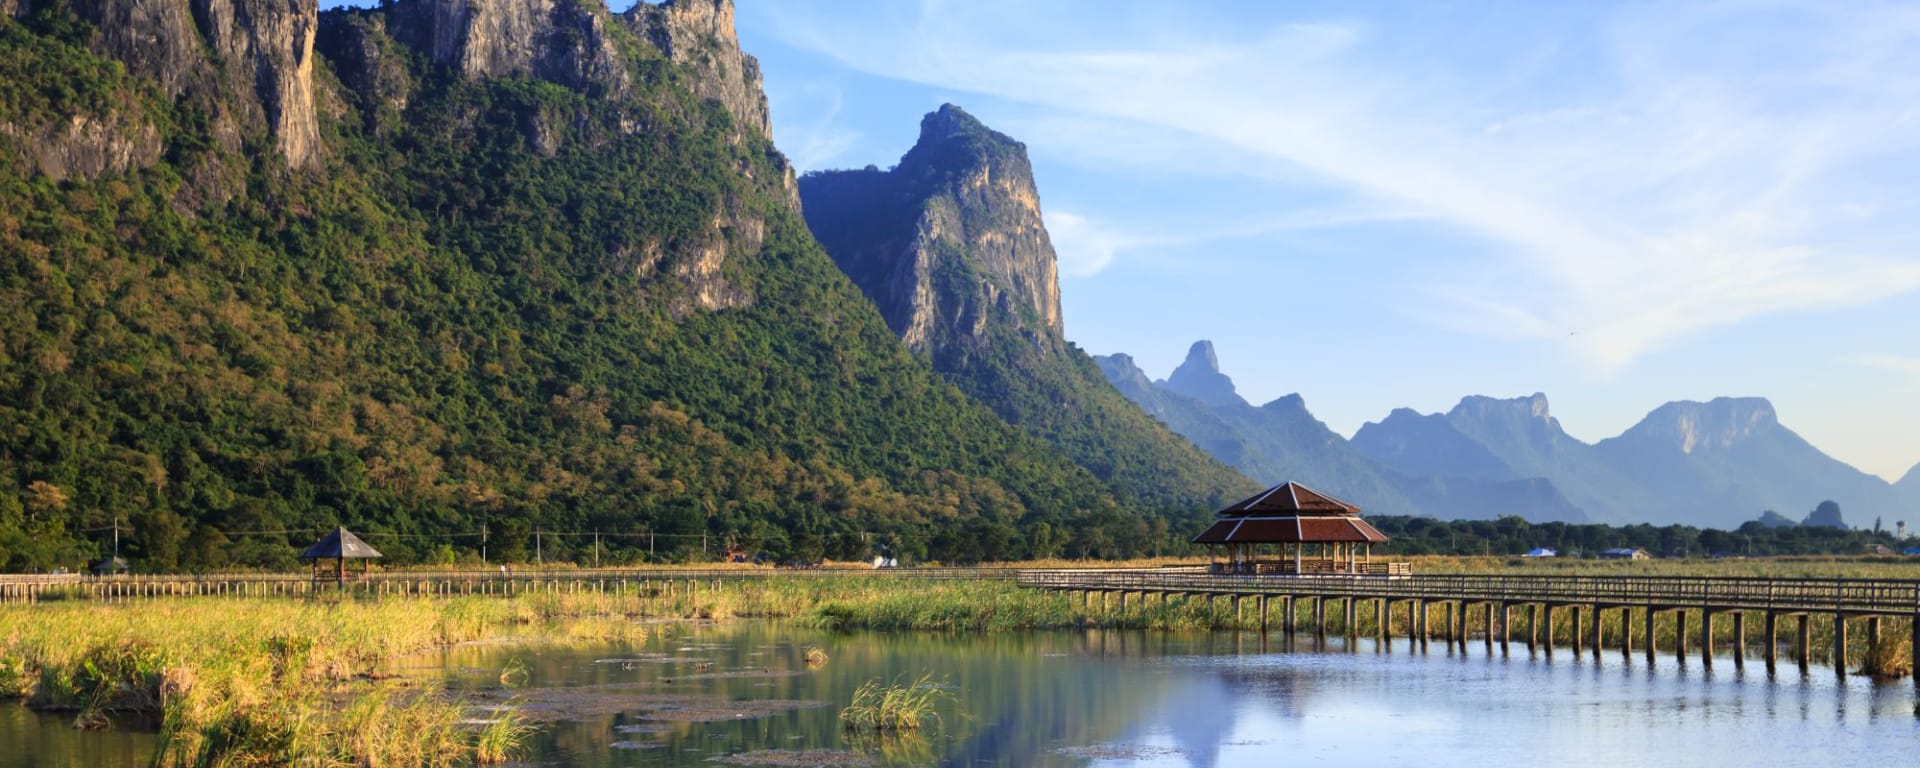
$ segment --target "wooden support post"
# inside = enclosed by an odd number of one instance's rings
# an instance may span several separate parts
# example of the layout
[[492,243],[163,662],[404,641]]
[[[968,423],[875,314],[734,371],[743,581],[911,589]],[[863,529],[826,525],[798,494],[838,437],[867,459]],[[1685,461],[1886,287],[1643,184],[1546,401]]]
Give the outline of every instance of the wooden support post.
[[1540,605],[1532,603],[1526,605],[1528,630],[1527,637],[1527,646],[1530,654],[1536,649],[1538,638],[1538,626],[1537,622]]
[[1863,671],[1871,675],[1880,674],[1881,616],[1874,615],[1867,618],[1867,656]]
[[1797,614],[1798,664],[1803,674],[1808,670],[1811,660],[1811,636],[1810,615],[1805,613]]
[[1554,610],[1555,606],[1548,602],[1544,607],[1544,620],[1543,629],[1544,643],[1546,655],[1550,658],[1552,656],[1555,644]]
[[1910,653],[1910,675],[1914,680],[1916,687],[1920,687],[1920,612],[1910,617],[1908,625]]
[[1777,634],[1778,614],[1771,610],[1764,612],[1763,621],[1763,658],[1767,671],[1771,673],[1775,670],[1777,659]]
[[1577,604],[1568,606],[1571,616],[1571,640],[1572,652],[1576,658],[1581,655],[1583,638],[1582,625],[1582,613],[1581,606]]
[[1450,650],[1460,638],[1460,622],[1458,615],[1464,609],[1464,604],[1453,601],[1446,601],[1445,636]]
[[1701,645],[1702,661],[1704,666],[1711,669],[1715,650],[1714,638],[1715,622],[1715,611],[1703,608],[1702,617]]
[[1357,638],[1358,623],[1357,618],[1357,601],[1355,597],[1350,596],[1344,599],[1344,625],[1343,630],[1346,637],[1351,641]]
[[1233,628],[1237,629],[1243,626],[1243,622],[1241,598],[1240,594],[1233,594],[1230,599],[1233,616]]
[[1592,610],[1593,618],[1592,655],[1595,660],[1600,659],[1603,649],[1604,633],[1603,607],[1595,603]]
[[1487,654],[1491,656],[1494,646],[1495,624],[1494,603],[1486,601],[1483,605],[1485,632],[1483,642]]
[[1511,637],[1510,626],[1511,613],[1509,604],[1502,601],[1499,605],[1499,643],[1502,655],[1505,656],[1510,654],[1510,641]]
[[1290,636],[1295,633],[1297,624],[1297,606],[1292,595],[1281,597],[1283,605],[1283,631]]
[[1422,652],[1426,652],[1430,648],[1431,632],[1430,622],[1431,607],[1424,598],[1416,601],[1419,609],[1418,624],[1419,647]]
[[1745,640],[1746,630],[1745,610],[1735,610],[1732,614],[1732,644],[1734,661],[1736,669],[1743,669],[1745,656],[1746,644]]
[[1325,637],[1325,598],[1317,595],[1311,598],[1313,615],[1314,633],[1317,637]]
[[1833,619],[1834,633],[1834,648],[1833,659],[1837,675],[1843,677],[1848,673],[1848,626],[1847,617],[1840,613],[1835,613]]
[[1263,594],[1257,597],[1257,608],[1259,616],[1259,631],[1264,635],[1269,629],[1269,622],[1270,618],[1269,609],[1269,597]]
[[1384,645],[1390,634],[1389,629],[1391,614],[1388,600],[1384,598],[1375,598],[1376,621],[1375,634],[1376,641]]
[[1656,620],[1657,612],[1652,604],[1645,606],[1644,629],[1644,635],[1645,657],[1649,667],[1655,663],[1657,654],[1656,627]]
[[1689,614],[1685,608],[1675,610],[1676,624],[1675,655],[1677,660],[1685,662],[1689,649],[1688,622]]
[[1633,641],[1632,616],[1633,610],[1631,606],[1622,606],[1621,611],[1621,641],[1622,661],[1626,662],[1631,660]]

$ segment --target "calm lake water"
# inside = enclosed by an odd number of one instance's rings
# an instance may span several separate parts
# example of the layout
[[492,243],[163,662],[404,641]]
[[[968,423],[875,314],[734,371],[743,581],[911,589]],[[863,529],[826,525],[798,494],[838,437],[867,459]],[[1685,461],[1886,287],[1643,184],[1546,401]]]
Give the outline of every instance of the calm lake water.
[[[1790,664],[1772,678],[1756,663],[1742,674],[1724,657],[1711,669],[1665,655],[1650,668],[1641,656],[1530,655],[1521,645],[1508,658],[1472,643],[1467,650],[1412,652],[1404,639],[1391,644],[1295,641],[1239,633],[1183,634],[1096,631],[951,637],[920,634],[837,634],[776,624],[743,622],[718,625],[660,625],[640,644],[560,650],[542,645],[475,645],[402,661],[394,669],[410,676],[446,676],[452,684],[511,700],[545,722],[534,738],[530,764],[562,766],[714,766],[713,759],[761,750],[862,752],[881,765],[1136,766],[1270,766],[1278,764],[1472,766],[1548,763],[1624,766],[1803,766],[1910,763],[1920,737],[1911,681],[1877,684],[1815,665],[1804,677]],[[140,765],[153,747],[150,734],[73,732],[63,719],[0,705],[0,766]],[[836,712],[870,678],[909,681],[929,672],[952,695],[939,721],[916,736],[873,742],[841,731]],[[802,652],[811,643],[828,651],[827,665],[808,670]]]

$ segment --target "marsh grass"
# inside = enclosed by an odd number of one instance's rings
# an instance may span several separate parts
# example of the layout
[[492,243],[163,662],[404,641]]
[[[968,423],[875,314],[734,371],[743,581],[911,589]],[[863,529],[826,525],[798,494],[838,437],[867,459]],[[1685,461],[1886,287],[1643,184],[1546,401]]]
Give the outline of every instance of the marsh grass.
[[124,603],[72,602],[0,608],[0,696],[23,699],[35,709],[72,713],[77,727],[103,727],[130,719],[159,726],[158,766],[267,765],[462,765],[508,760],[527,733],[511,714],[476,724],[467,703],[436,686],[379,674],[380,666],[395,657],[445,645],[503,637],[584,641],[639,638],[645,632],[615,600],[554,602],[515,598],[466,597],[236,601],[214,597]]
[[840,711],[839,718],[845,729],[861,733],[891,733],[918,730],[929,721],[939,722],[940,716],[935,706],[940,702],[954,697],[928,673],[906,685],[896,681],[887,685],[876,679],[867,681],[857,688],[849,706]]

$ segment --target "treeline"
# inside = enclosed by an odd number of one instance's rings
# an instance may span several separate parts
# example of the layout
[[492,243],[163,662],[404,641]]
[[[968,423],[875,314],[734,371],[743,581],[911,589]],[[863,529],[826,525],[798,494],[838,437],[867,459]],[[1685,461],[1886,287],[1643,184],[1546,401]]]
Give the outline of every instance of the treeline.
[[[88,47],[97,34],[57,3],[0,21],[0,122],[21,128],[0,134],[0,330],[0,570],[76,569],[108,555],[116,528],[122,554],[143,572],[284,567],[324,529],[345,524],[401,564],[479,558],[483,530],[490,560],[590,560],[597,530],[601,562],[700,560],[734,548],[782,560],[861,556],[883,545],[903,558],[959,561],[1051,556],[1123,557],[1162,552],[1210,511],[1208,499],[1142,501],[1119,489],[1143,482],[1118,471],[1101,478],[1001,419],[907,353],[866,298],[840,274],[781,197],[785,162],[763,139],[735,137],[726,109],[693,93],[686,73],[637,40],[622,40],[635,76],[625,97],[603,97],[552,82],[453,78],[367,22],[399,100],[352,92],[332,70],[342,25],[387,12],[370,8],[325,13],[319,37],[325,172],[287,173],[263,128],[223,139],[212,117],[229,111],[188,94],[174,100]],[[17,171],[14,139],[76,114],[102,125],[151,124],[165,149],[156,165],[122,175],[60,181]]]
[[1515,515],[1494,520],[1444,521],[1419,517],[1371,517],[1366,518],[1391,540],[1375,551],[1395,554],[1519,555],[1538,548],[1555,549],[1560,557],[1597,557],[1602,550],[1619,548],[1640,549],[1655,557],[1750,556],[1870,553],[1877,544],[1896,552],[1920,542],[1901,542],[1891,532],[1807,525],[1772,527],[1753,520],[1732,531],[1699,528],[1685,525],[1654,526],[1649,524],[1615,526],[1599,524],[1531,523]]

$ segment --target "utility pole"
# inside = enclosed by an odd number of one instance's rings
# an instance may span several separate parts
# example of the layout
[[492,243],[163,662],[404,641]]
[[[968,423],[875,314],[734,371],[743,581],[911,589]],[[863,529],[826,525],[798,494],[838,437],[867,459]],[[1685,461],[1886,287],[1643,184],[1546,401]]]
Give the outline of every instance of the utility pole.
[[481,554],[483,565],[487,564],[487,554],[488,532],[487,528],[483,523],[482,530],[482,539]]
[[117,566],[120,555],[120,529],[119,522],[120,518],[117,514],[113,519],[113,555],[114,561],[109,567]]
[[596,529],[594,536],[594,568],[600,568],[600,532]]
[[543,559],[541,545],[541,532],[537,527],[535,531],[536,539],[536,564],[543,564]]

